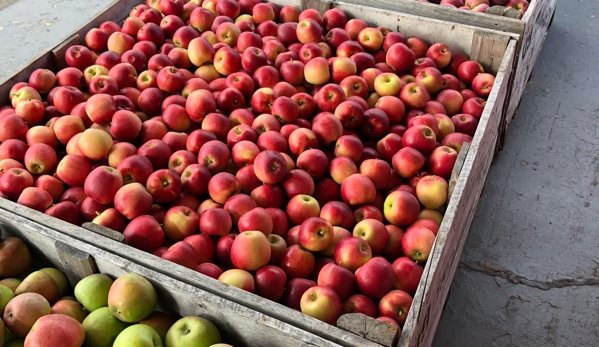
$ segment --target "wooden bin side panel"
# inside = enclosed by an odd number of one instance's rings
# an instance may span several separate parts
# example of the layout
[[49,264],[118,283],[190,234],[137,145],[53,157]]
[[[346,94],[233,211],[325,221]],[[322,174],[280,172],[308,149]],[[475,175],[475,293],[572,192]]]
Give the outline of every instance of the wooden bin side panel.
[[[373,7],[390,10],[412,15],[425,17],[467,25],[512,33],[521,34],[524,32],[525,24],[523,20],[482,13],[471,11],[467,11],[445,7],[430,3],[423,3],[412,0],[343,0],[344,2],[361,5],[366,5]],[[533,0],[533,2],[546,1],[544,0]]]
[[430,346],[440,317],[446,297],[462,251],[486,178],[493,156],[499,128],[501,110],[508,93],[507,86],[515,57],[516,41],[512,39],[507,46],[507,52],[502,64],[492,94],[495,104],[486,108],[479,123],[479,130],[474,138],[465,161],[441,226],[437,236],[433,251],[428,261],[399,342],[399,346],[405,347]]
[[508,124],[513,117],[523,95],[527,83],[531,76],[533,68],[540,53],[548,31],[549,26],[557,5],[557,0],[535,0],[523,18],[526,22],[526,26],[520,47],[509,104],[507,109],[506,120]]
[[159,308],[184,316],[201,316],[211,320],[218,326],[223,336],[237,346],[278,346],[282,347],[293,346],[318,346],[339,347],[339,345],[328,341],[258,312],[186,284],[83,242],[24,218],[4,209],[0,209],[0,223],[3,237],[14,236],[23,239],[39,262],[46,265],[50,264],[67,273],[71,270],[66,266],[56,245],[61,243],[91,256],[98,272],[106,274],[114,278],[130,273],[137,273],[148,279],[158,291],[161,303]]

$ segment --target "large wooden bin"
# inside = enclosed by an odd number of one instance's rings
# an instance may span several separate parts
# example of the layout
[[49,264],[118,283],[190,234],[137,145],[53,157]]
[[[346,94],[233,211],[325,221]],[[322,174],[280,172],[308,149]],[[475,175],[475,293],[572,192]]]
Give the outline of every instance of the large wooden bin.
[[236,346],[256,347],[323,346],[334,347],[339,345],[261,313],[162,274],[83,241],[77,240],[63,233],[41,225],[4,209],[0,209],[0,229],[2,238],[17,237],[23,240],[28,246],[34,258],[34,266],[38,268],[50,266],[57,268],[66,274],[73,287],[81,279],[94,273],[104,273],[114,279],[128,273],[136,273],[148,279],[157,290],[159,297],[159,310],[183,316],[201,316],[210,320],[217,325],[224,340]]
[[[362,19],[372,24],[400,31],[407,35],[420,37],[431,43],[444,41],[453,51],[462,53],[482,63],[486,70],[496,75],[495,84],[468,152],[463,151],[463,165],[455,170],[451,197],[431,255],[427,263],[401,336],[398,342],[391,345],[404,346],[430,346],[478,203],[493,156],[500,126],[509,95],[510,80],[513,72],[519,35],[386,10],[340,2],[322,2],[311,0],[273,0],[276,4],[323,10],[334,7],[345,11],[350,17]],[[163,293],[171,285],[179,289],[185,288],[186,298],[171,297],[183,314],[192,314],[191,310],[206,306],[202,299],[217,301],[223,312],[213,312],[220,315],[246,315],[250,323],[247,328],[256,339],[244,341],[249,345],[260,346],[258,336],[280,332],[281,337],[274,337],[271,346],[297,346],[308,342],[315,335],[325,340],[314,340],[313,344],[323,346],[336,344],[356,347],[383,346],[363,337],[369,334],[363,330],[361,336],[324,323],[279,304],[219,282],[196,272],[133,248],[125,244],[77,226],[72,225],[0,198],[0,217],[15,228],[23,227],[40,230],[40,238],[46,233],[62,239],[56,231],[82,241],[74,243],[84,251],[103,255],[97,265],[101,271],[114,270],[113,276],[122,273],[123,269],[117,270],[119,264],[131,271],[151,272],[155,284]],[[26,79],[35,68],[42,67],[53,69],[59,66],[65,47],[78,41],[91,26],[87,25],[74,33],[71,39],[37,59],[28,67],[0,87],[0,100],[5,100],[12,83]],[[136,2],[129,0],[115,1],[100,17],[104,20],[120,20]],[[58,259],[48,243],[48,257]],[[254,325],[259,319],[263,319],[265,328]],[[32,230],[27,237],[33,241],[37,238]],[[190,299],[195,293],[203,297],[195,301]],[[227,328],[234,331],[233,327],[227,324]]]
[[414,0],[343,0],[349,3],[366,5],[383,9],[391,10],[403,13],[483,28],[517,34],[520,38],[516,50],[515,65],[511,85],[511,89],[500,130],[500,147],[502,148],[505,140],[504,136],[510,121],[513,117],[523,96],[525,88],[541,50],[557,6],[557,0],[529,0],[530,6],[524,15],[519,19],[492,14],[461,10],[442,6],[436,4],[419,2]]

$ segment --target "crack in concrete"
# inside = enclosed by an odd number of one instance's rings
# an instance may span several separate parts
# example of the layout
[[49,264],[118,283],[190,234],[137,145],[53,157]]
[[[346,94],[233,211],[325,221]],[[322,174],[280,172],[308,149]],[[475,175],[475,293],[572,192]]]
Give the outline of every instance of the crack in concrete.
[[459,263],[459,267],[493,277],[499,277],[514,284],[519,284],[542,290],[548,290],[558,288],[586,286],[599,286],[599,277],[573,278],[563,278],[550,281],[546,281],[532,280],[508,270],[506,270],[486,260],[480,260],[482,261],[474,262],[462,261]]

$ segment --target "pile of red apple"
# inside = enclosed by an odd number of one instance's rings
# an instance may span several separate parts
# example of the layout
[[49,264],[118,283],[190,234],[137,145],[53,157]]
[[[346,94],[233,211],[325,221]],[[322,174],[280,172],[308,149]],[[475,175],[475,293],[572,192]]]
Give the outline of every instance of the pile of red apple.
[[0,345],[7,347],[38,347],[42,346],[63,347],[95,346],[100,347],[164,346],[195,346],[232,347],[227,344],[221,344],[221,335],[217,327],[210,321],[201,317],[189,316],[179,319],[162,312],[154,311],[158,301],[157,291],[148,280],[138,274],[126,274],[113,281],[110,277],[104,274],[94,274],[84,278],[71,289],[66,275],[56,268],[48,267],[35,271],[30,268],[33,260],[26,244],[19,238],[9,237],[0,241]]
[[439,4],[443,6],[464,10],[468,10],[485,13],[491,6],[502,6],[519,10],[522,15],[526,12],[529,6],[529,0],[416,0],[422,2]]
[[440,211],[447,202],[448,181],[462,143],[471,141],[495,78],[480,65],[439,42],[429,46],[425,41],[352,19],[337,8],[321,14],[314,9],[300,10],[252,0],[206,0],[201,4],[180,0],[154,0],[134,8],[122,27],[109,21],[86,33],[86,46],[71,46],[66,52],[67,67],[56,74],[43,68],[34,72],[27,83],[17,83],[10,92],[11,105],[0,109],[0,192],[3,197],[74,224],[91,221],[123,233],[127,244],[285,305],[334,325],[341,313],[360,312],[396,325],[403,325],[443,216]]

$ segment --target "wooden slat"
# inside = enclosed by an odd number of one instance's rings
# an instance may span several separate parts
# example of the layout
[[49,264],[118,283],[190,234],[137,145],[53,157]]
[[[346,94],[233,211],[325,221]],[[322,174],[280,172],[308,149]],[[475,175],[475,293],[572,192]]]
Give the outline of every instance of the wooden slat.
[[498,71],[500,65],[503,59],[503,54],[506,50],[507,45],[510,38],[508,36],[481,30],[477,30],[474,34],[470,55],[470,59],[481,63],[486,71]]
[[111,229],[94,223],[88,222],[82,224],[82,227],[88,230],[98,234],[109,238],[118,242],[124,243],[125,241],[123,234]]
[[448,202],[451,201],[455,187],[457,184],[459,178],[462,171],[463,166],[470,148],[471,143],[467,142],[463,143],[453,168],[448,185]]
[[524,23],[519,20],[470,11],[467,11],[445,7],[430,3],[423,3],[412,0],[342,0],[345,2],[355,4],[367,4],[368,6],[390,10],[412,15],[420,16],[462,24],[519,34],[524,33]]
[[518,57],[517,67],[511,93],[509,106],[507,109],[506,120],[507,124],[513,117],[523,95],[525,88],[541,50],[550,24],[557,5],[557,0],[534,0],[522,20],[526,22],[525,31],[523,35]]
[[58,255],[61,260],[65,270],[64,272],[73,288],[80,280],[97,272],[97,268],[93,259],[90,255],[61,241],[56,241],[55,245]]
[[0,208],[0,219],[3,237],[13,236],[18,237],[26,242],[36,257],[42,255],[46,266],[53,266],[67,273],[76,273],[79,278],[89,273],[89,269],[78,262],[93,258],[96,265],[93,270],[115,278],[128,273],[135,273],[143,276],[153,284],[159,294],[161,310],[184,316],[202,316],[215,323],[227,341],[237,346],[260,347],[317,346],[340,347],[335,344],[256,311],[229,301],[132,262],[39,224]]
[[361,313],[349,313],[341,316],[337,322],[337,326],[340,328],[361,336],[387,347],[394,347],[398,339],[399,333],[398,327],[377,320]]
[[493,155],[498,133],[502,105],[508,91],[507,85],[514,60],[516,41],[511,41],[508,45],[507,52],[503,61],[490,98],[494,100],[492,104],[487,103],[471,146],[439,231],[432,251],[426,266],[400,339],[399,346],[430,346],[441,314],[443,305],[459,260],[483,187]]
[[321,14],[322,14],[326,11],[332,7],[332,5],[333,1],[331,0],[301,0],[301,9],[306,9],[310,8],[318,10]]

